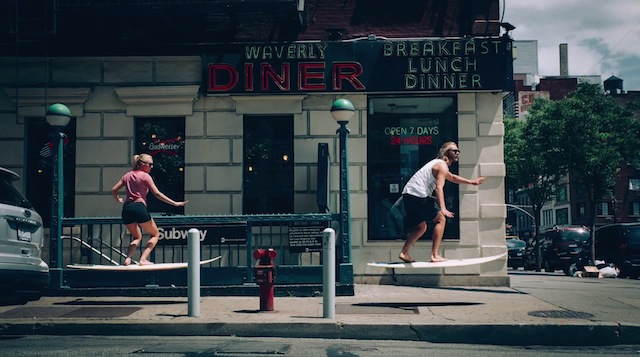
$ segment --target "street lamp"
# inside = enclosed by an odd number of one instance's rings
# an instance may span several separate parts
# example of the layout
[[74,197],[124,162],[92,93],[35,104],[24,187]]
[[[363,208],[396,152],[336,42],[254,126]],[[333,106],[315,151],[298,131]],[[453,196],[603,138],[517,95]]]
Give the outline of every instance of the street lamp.
[[52,188],[50,234],[50,268],[57,270],[60,278],[62,278],[61,269],[61,265],[62,247],[61,243],[62,229],[62,223],[61,219],[63,215],[64,202],[63,169],[63,139],[66,135],[61,131],[70,121],[71,117],[71,113],[67,106],[57,103],[50,106],[46,112],[46,120],[48,124],[54,128],[53,141],[54,148],[53,153]]
[[349,171],[347,143],[347,138],[350,131],[346,126],[355,112],[355,108],[349,100],[343,98],[335,101],[331,108],[331,114],[333,118],[340,126],[336,132],[339,136],[340,160],[340,228],[341,236],[340,240],[342,256],[341,263],[349,263],[351,260],[350,228],[349,188]]

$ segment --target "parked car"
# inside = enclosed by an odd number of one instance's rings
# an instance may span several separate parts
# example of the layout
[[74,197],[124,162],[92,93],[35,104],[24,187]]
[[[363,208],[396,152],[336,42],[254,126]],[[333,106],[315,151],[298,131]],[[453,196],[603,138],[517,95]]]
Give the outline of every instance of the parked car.
[[585,246],[590,236],[590,229],[584,226],[572,225],[556,226],[541,233],[541,264],[546,272],[552,272],[556,270],[562,270],[565,274],[569,275],[571,265],[576,263],[584,246]]
[[12,183],[20,178],[16,173],[7,169],[0,167],[0,304],[23,304],[29,301],[38,300],[48,285],[50,279],[48,266],[41,258],[44,237],[42,219],[31,204]]
[[[596,241],[595,248],[595,256],[596,260],[601,260],[608,264],[613,264],[620,269],[619,277],[631,277],[636,278],[640,276],[640,223],[616,223],[600,227],[596,229],[595,236]],[[582,255],[590,259],[591,255],[591,247],[589,242]]]
[[524,257],[526,245],[526,242],[516,238],[511,239],[506,239],[506,246],[508,250],[508,257],[507,266],[515,270],[521,267],[524,267]]

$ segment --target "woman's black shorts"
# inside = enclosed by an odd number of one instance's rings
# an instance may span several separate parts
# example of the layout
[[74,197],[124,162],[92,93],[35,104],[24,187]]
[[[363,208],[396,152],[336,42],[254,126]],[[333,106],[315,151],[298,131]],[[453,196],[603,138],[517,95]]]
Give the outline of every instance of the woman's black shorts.
[[422,222],[430,223],[434,220],[440,210],[440,209],[436,201],[433,197],[421,198],[407,194],[403,194],[403,203],[406,214],[404,221],[405,228],[408,230],[412,229]]
[[144,223],[150,221],[151,217],[145,204],[139,202],[135,202],[129,201],[124,203],[122,211],[122,219],[124,224],[137,223]]

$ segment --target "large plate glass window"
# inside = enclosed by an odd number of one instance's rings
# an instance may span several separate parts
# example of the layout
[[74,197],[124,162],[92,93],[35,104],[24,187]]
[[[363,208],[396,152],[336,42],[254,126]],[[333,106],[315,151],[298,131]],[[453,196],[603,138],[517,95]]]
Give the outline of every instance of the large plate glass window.
[[[159,190],[175,201],[184,201],[185,195],[184,191],[185,147],[185,121],[183,117],[167,118],[135,118],[135,154],[146,153],[153,157],[154,166],[150,173],[154,180]],[[149,193],[147,199],[149,212],[167,214],[184,214],[184,207],[174,207],[158,200],[153,194]]]
[[[368,240],[388,240],[405,239],[406,234],[399,210],[394,205],[401,195],[402,189],[411,176],[421,167],[429,161],[437,157],[438,151],[442,144],[449,141],[457,142],[458,133],[455,96],[407,97],[393,97],[370,97],[368,103],[367,151],[368,215]],[[458,186],[447,182],[445,189],[445,197],[448,209],[455,213],[456,218],[448,220],[443,238],[459,238],[459,224],[458,217],[459,209]],[[430,240],[432,223],[424,237]],[[457,173],[457,163],[449,167],[452,172]]]
[[268,116],[244,115],[243,139],[244,164],[243,181],[243,214],[294,213],[294,201],[293,182],[294,178],[293,137],[293,116]]

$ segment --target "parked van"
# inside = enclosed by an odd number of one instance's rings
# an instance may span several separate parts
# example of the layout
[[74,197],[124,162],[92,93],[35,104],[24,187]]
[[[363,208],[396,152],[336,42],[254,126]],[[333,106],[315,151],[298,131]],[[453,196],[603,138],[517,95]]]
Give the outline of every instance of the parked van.
[[628,276],[636,278],[640,276],[640,223],[617,223],[599,227],[596,231],[596,235],[595,254],[596,260],[603,260],[607,264],[615,264],[620,270],[620,277]]
[[584,226],[576,225],[565,225],[563,226],[556,226],[541,233],[542,265],[545,271],[550,272],[557,270],[562,270],[566,275],[570,274],[570,266],[574,263],[576,263],[583,248],[586,244],[590,236],[590,229]]
[[16,173],[7,169],[0,167],[0,304],[11,304],[16,303],[23,304],[29,301],[38,300],[49,283],[49,267],[41,258],[44,237],[42,219],[31,204],[12,183],[20,178]]

